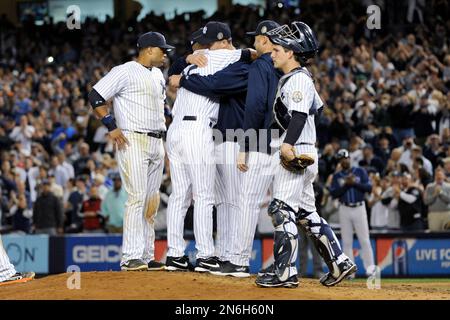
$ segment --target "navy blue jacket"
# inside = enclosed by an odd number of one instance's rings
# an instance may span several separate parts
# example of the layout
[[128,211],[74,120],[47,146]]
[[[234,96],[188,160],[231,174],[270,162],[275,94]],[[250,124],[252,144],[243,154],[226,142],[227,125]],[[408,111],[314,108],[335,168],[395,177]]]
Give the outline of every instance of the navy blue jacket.
[[[265,129],[269,130],[273,119],[273,105],[277,89],[278,82],[282,74],[274,68],[270,53],[266,53],[261,56],[252,63],[249,70],[248,83],[248,89],[246,103],[244,122],[243,127],[244,131],[251,129],[257,130],[261,129]],[[270,133],[268,133],[267,146],[265,146],[265,150],[270,154]],[[248,140],[243,147],[247,151],[257,151],[253,147],[248,145]],[[258,151],[260,148],[258,145]]]
[[238,61],[217,72],[213,75],[203,76],[196,74],[190,74],[188,78],[182,77],[180,81],[180,86],[194,93],[212,98],[220,98],[220,103],[218,121],[215,128],[225,134],[226,129],[242,129],[244,117],[245,101],[247,93],[247,86],[249,63]]
[[[340,203],[351,204],[364,201],[364,194],[367,192],[371,192],[372,186],[369,180],[366,170],[363,168],[352,167],[349,171],[341,171],[333,175],[333,177],[331,186],[329,190],[333,198],[339,198]],[[351,186],[345,185],[345,178],[351,173],[355,176],[356,180],[355,184]]]
[[168,71],[168,76],[177,75],[181,74],[184,69],[189,65],[186,61],[186,56],[182,56],[182,57],[177,58],[174,62],[170,67]]

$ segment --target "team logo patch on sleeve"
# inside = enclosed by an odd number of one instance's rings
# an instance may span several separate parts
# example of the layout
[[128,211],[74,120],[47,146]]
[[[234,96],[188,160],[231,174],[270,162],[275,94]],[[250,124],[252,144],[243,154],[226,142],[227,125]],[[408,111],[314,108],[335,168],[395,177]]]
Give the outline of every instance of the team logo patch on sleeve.
[[302,101],[303,97],[301,92],[300,91],[297,91],[293,92],[291,96],[293,101],[296,103],[298,103]]

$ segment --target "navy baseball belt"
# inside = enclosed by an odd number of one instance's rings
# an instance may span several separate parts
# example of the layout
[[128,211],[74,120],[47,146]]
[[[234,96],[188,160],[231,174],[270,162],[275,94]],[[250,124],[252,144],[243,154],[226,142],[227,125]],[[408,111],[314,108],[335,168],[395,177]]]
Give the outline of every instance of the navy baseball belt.
[[349,207],[358,207],[364,205],[364,203],[362,200],[361,202],[351,203],[347,203],[341,202],[342,205]]
[[163,138],[163,137],[165,133],[164,131],[148,132],[144,132],[132,131],[135,133],[141,134],[145,134],[145,135],[159,139]]
[[[184,116],[183,119],[183,121],[197,121],[197,116]],[[209,122],[209,126],[212,127],[213,127],[213,123],[211,122]]]

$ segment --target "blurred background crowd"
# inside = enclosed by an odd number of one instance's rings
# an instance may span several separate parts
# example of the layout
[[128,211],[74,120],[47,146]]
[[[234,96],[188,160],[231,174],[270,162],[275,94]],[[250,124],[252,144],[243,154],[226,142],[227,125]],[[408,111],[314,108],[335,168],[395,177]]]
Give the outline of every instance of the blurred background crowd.
[[[94,19],[86,19],[80,30],[68,30],[65,23],[35,25],[32,19],[23,23],[21,27],[14,26],[4,17],[0,17],[0,171],[0,222],[1,230],[28,233],[121,232],[126,195],[122,187],[112,145],[108,139],[107,130],[94,115],[87,101],[87,94],[95,83],[115,65],[133,59],[137,35],[152,30],[164,33],[169,43],[178,47],[169,55],[163,70],[165,76],[173,60],[189,52],[189,35],[210,20],[224,21],[230,25],[235,47],[252,47],[252,38],[245,37],[245,32],[254,30],[258,22],[264,19],[275,20],[281,24],[296,20],[305,21],[317,32],[321,48],[316,60],[309,68],[315,77],[316,85],[326,105],[318,130],[320,156],[316,195],[321,214],[338,227],[337,201],[330,196],[328,189],[333,174],[340,169],[335,156],[340,148],[349,149],[352,166],[364,167],[369,173],[373,188],[366,201],[371,229],[406,230],[413,224],[417,230],[450,230],[450,222],[434,228],[428,224],[428,215],[435,213],[450,215],[450,10],[447,1],[431,1],[419,1],[410,14],[410,1],[378,1],[383,12],[380,30],[368,30],[366,26],[368,1],[322,1],[321,6],[304,3],[299,7],[274,7],[266,10],[253,6],[235,6],[206,17],[203,12],[183,13],[169,20],[152,12],[139,21],[134,17],[125,22],[110,18],[101,23]],[[421,194],[417,203],[400,205],[399,192],[412,188]],[[166,169],[162,187],[162,213],[170,191],[170,175]],[[391,217],[405,216],[409,204],[421,213],[412,219],[395,219]],[[164,215],[160,215],[156,229],[164,230]],[[168,122],[173,96],[169,96],[166,115]]]

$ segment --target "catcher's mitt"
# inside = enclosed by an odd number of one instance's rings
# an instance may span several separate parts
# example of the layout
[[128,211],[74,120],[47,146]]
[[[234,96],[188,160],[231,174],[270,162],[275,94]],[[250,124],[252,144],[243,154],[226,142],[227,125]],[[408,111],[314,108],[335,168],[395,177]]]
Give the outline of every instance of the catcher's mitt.
[[314,158],[305,154],[295,155],[295,158],[291,160],[288,160],[285,158],[280,154],[281,165],[287,170],[292,172],[300,174],[303,173],[306,168],[314,163]]

